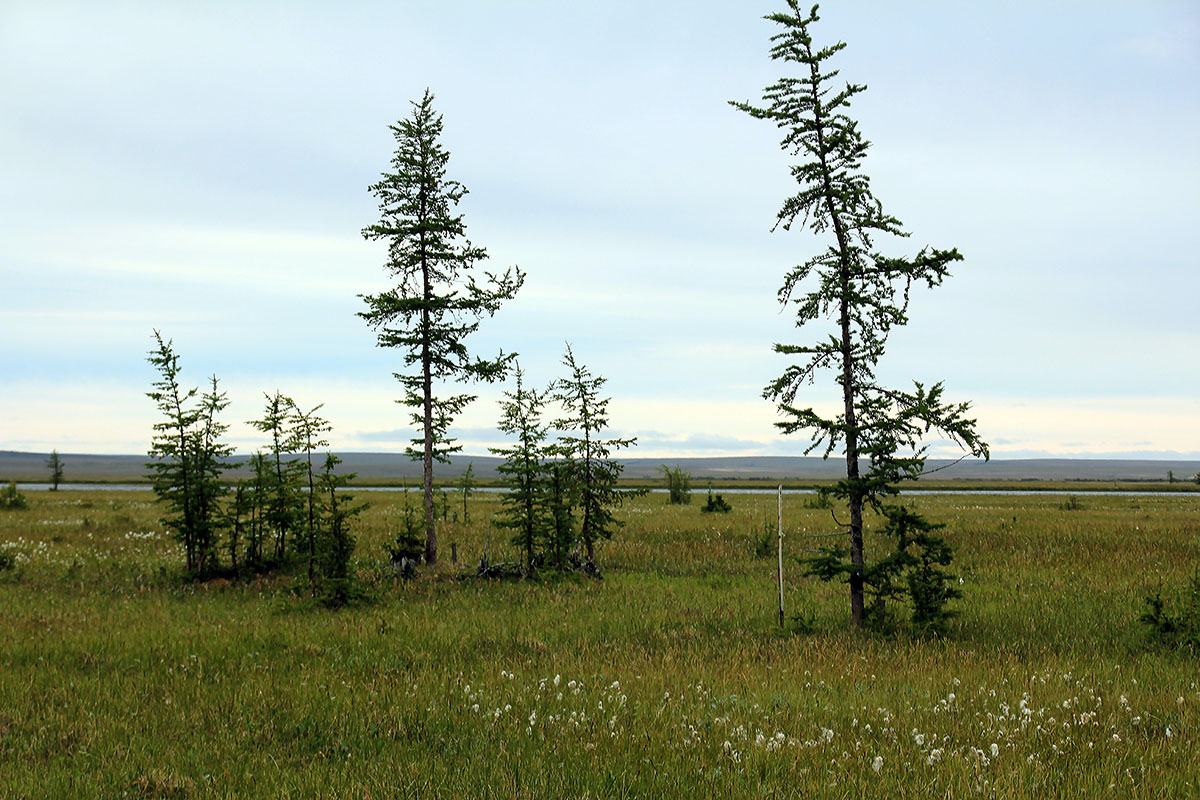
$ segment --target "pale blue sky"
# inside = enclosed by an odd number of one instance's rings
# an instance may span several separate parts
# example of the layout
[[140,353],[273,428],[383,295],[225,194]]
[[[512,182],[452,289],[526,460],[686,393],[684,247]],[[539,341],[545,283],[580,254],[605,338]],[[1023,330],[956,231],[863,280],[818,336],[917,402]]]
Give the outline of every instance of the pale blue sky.
[[[641,439],[637,455],[799,454],[806,443],[777,436],[760,389],[784,367],[771,342],[811,340],[819,331],[795,331],[774,297],[784,271],[825,244],[804,231],[769,233],[777,207],[793,187],[775,129],[730,109],[727,99],[756,99],[782,68],[766,58],[773,2],[103,2],[7,1],[0,5],[0,349],[0,449],[132,453],[145,451],[156,412],[144,394],[154,376],[144,358],[154,327],[173,338],[192,384],[215,372],[231,396],[231,439],[245,451],[259,441],[242,421],[258,415],[262,391],[280,390],[306,405],[325,402],[339,450],[396,450],[408,437],[394,379],[400,355],[376,349],[356,295],[385,287],[382,248],[358,235],[378,214],[366,188],[387,165],[394,145],[388,129],[429,86],[443,115],[451,174],[472,190],[462,205],[472,239],[490,250],[494,269],[517,263],[529,273],[525,289],[473,341],[478,351],[517,350],[533,382],[556,378],[563,341],[610,382],[614,426]],[[1122,454],[1200,456],[1200,333],[1196,324],[1200,279],[1200,6],[1195,3],[867,2],[824,3],[817,39],[848,41],[839,61],[843,77],[870,85],[854,108],[872,148],[866,166],[880,200],[914,235],[904,248],[957,246],[966,257],[944,288],[916,296],[910,327],[894,335],[882,375],[892,381],[945,379],[950,398],[971,400],[996,456]],[[485,388],[456,428],[471,453],[496,442],[497,388]],[[837,398],[819,384],[803,399],[823,407]]]

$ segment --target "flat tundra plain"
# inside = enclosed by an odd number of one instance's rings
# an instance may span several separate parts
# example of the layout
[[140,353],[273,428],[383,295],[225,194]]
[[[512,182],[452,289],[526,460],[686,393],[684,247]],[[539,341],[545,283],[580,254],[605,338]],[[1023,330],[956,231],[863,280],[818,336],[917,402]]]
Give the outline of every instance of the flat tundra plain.
[[468,578],[481,556],[516,560],[516,550],[488,525],[499,509],[497,495],[474,494],[467,525],[456,493],[438,538],[443,561],[409,582],[394,577],[385,552],[414,493],[358,493],[371,504],[356,523],[358,573],[372,600],[333,612],[308,601],[303,575],[197,583],[182,580],[182,549],[163,530],[151,492],[28,491],[29,510],[0,512],[0,547],[14,556],[15,568],[0,574],[0,797],[338,797],[863,797],[1200,797],[1200,659],[1156,644],[1138,621],[1146,594],[1179,592],[1200,563],[1200,496],[1014,496],[923,495],[906,501],[947,527],[963,595],[945,638],[851,632],[846,587],[804,578],[794,558],[834,528],[829,511],[804,507],[804,495],[785,496],[785,600],[789,622],[778,628],[775,552],[757,556],[753,539],[776,524],[775,496],[732,494],[730,514],[700,514],[700,505],[668,506],[662,494],[635,498],[618,514],[627,524],[598,554],[603,581],[570,576],[506,582]]

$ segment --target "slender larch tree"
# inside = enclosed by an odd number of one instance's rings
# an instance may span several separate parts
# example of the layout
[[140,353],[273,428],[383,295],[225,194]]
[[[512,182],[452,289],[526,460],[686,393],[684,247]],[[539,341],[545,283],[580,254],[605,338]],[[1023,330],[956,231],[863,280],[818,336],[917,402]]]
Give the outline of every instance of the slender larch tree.
[[478,269],[488,252],[468,241],[463,216],[455,210],[467,191],[463,185],[447,178],[448,151],[441,145],[442,117],[433,110],[433,95],[427,90],[420,101],[413,103],[413,115],[391,126],[397,145],[390,168],[369,190],[379,200],[380,220],[362,230],[365,239],[387,241],[389,255],[384,269],[398,282],[389,291],[363,296],[369,310],[359,313],[376,332],[379,346],[401,348],[406,371],[394,373],[404,389],[402,403],[413,409],[412,420],[421,432],[406,452],[424,463],[425,561],[436,562],[437,548],[433,491],[433,462],[448,462],[448,455],[461,449],[448,434],[449,425],[475,396],[467,394],[434,394],[439,383],[501,379],[512,357],[501,353],[491,360],[470,356],[464,340],[477,329],[483,317],[495,314],[502,302],[514,297],[525,277],[516,266],[497,274]]
[[[876,241],[908,236],[898,219],[885,213],[861,167],[869,146],[848,111],[852,99],[866,89],[863,85],[835,83],[838,72],[828,63],[846,44],[817,47],[809,31],[818,20],[817,5],[805,14],[796,0],[788,0],[788,10],[765,17],[782,28],[772,38],[771,57],[796,71],[764,89],[762,106],[733,101],[740,110],[775,124],[784,132],[780,147],[800,160],[790,170],[800,189],[779,208],[775,227],[787,230],[798,221],[817,234],[833,237],[826,249],[788,272],[777,298],[795,312],[797,328],[825,319],[832,323],[824,336],[809,344],[775,344],[775,352],[797,358],[763,393],[776,404],[784,419],[777,424],[785,434],[804,432],[813,440],[808,452],[823,446],[826,458],[837,449],[845,451],[846,475],[831,492],[849,505],[848,548],[832,547],[810,562],[811,574],[845,579],[850,587],[852,619],[857,626],[867,622],[863,588],[871,581],[880,600],[898,580],[894,569],[913,564],[911,559],[887,559],[883,569],[864,564],[864,506],[882,510],[881,500],[897,493],[896,482],[920,476],[925,464],[923,437],[932,431],[958,443],[969,454],[987,457],[987,447],[977,434],[975,421],[966,417],[970,405],[944,402],[941,382],[904,391],[883,386],[875,376],[891,328],[905,324],[911,286],[938,287],[960,255],[956,249],[923,248],[912,258],[886,256],[877,249]],[[800,388],[825,372],[832,372],[841,390],[841,411],[832,417],[795,404]],[[911,538],[901,533],[915,529],[912,518],[893,515],[886,519],[902,521],[884,528],[904,546]],[[938,593],[927,586],[921,597],[927,600]],[[930,544],[945,564],[950,555]]]
[[562,407],[563,417],[553,424],[560,433],[559,446],[571,467],[578,500],[580,518],[579,537],[585,548],[587,563],[595,564],[595,543],[610,538],[622,523],[614,517],[613,510],[622,504],[625,494],[616,487],[623,466],[611,456],[615,451],[634,446],[637,439],[604,438],[603,434],[608,426],[608,398],[600,394],[607,379],[591,372],[587,366],[579,363],[568,343],[562,363],[568,369],[568,376],[557,381],[553,388],[553,397]]

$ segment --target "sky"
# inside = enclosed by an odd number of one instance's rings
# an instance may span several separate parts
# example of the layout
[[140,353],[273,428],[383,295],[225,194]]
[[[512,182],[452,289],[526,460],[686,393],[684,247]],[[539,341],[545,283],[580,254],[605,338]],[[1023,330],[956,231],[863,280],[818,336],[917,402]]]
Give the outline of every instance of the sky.
[[[802,455],[808,441],[776,432],[777,411],[760,393],[787,365],[772,344],[814,342],[823,332],[796,323],[775,297],[785,272],[828,245],[805,230],[771,231],[777,209],[795,188],[776,128],[730,108],[728,100],[753,100],[788,69],[767,57],[776,2],[603,0],[504,2],[81,2],[3,0],[0,20],[0,450],[144,454],[158,416],[148,392],[156,372],[145,360],[155,328],[174,343],[188,385],[216,375],[230,398],[228,440],[245,453],[264,443],[246,421],[261,416],[265,393],[283,392],[305,408],[322,403],[337,451],[400,451],[411,435],[393,372],[402,369],[401,353],[376,347],[358,295],[387,289],[384,247],[359,234],[379,213],[366,188],[388,167],[395,144],[389,129],[429,87],[443,120],[450,175],[471,190],[461,205],[471,240],[489,250],[491,270],[518,264],[528,275],[524,288],[468,341],[474,352],[516,351],[529,381],[539,386],[561,376],[564,345],[607,382],[613,435],[638,437],[636,457]],[[835,63],[844,79],[869,85],[851,109],[872,146],[864,165],[876,195],[912,234],[895,253],[956,246],[965,256],[943,287],[914,295],[908,327],[894,332],[878,374],[891,385],[944,380],[948,400],[968,401],[994,457],[1200,457],[1200,136],[1200,4],[1193,2],[846,2],[826,2],[813,32],[818,43],[848,42]],[[485,385],[451,430],[471,455],[499,443],[500,386]],[[828,375],[796,400],[835,413],[839,390]],[[954,447],[934,440],[931,455],[954,455]]]

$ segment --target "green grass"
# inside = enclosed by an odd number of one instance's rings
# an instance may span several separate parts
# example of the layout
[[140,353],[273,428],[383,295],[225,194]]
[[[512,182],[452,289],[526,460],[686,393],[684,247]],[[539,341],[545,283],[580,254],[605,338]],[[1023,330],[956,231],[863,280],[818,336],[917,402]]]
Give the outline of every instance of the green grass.
[[[965,596],[945,640],[919,641],[850,633],[845,588],[805,581],[789,555],[787,605],[816,622],[811,635],[775,627],[775,559],[755,557],[750,534],[775,516],[775,497],[736,495],[729,515],[700,514],[699,506],[667,507],[662,495],[638,499],[622,514],[628,525],[599,555],[606,579],[503,583],[451,579],[477,562],[489,542],[486,520],[499,508],[495,495],[472,498],[472,527],[447,523],[440,537],[443,564],[410,584],[393,580],[383,552],[400,515],[399,494],[359,493],[373,504],[359,524],[359,574],[377,598],[371,605],[334,612],[313,608],[288,578],[190,584],[179,581],[180,548],[162,533],[150,492],[28,492],[30,510],[0,513],[0,547],[16,555],[16,570],[0,573],[0,797],[806,797],[1183,797],[1200,795],[1200,668],[1195,656],[1150,646],[1136,619],[1146,592],[1182,584],[1200,557],[1200,497],[1083,497],[1077,510],[1063,510],[1064,497],[921,496],[912,502],[933,518],[947,523]],[[798,534],[833,531],[829,511],[802,508],[803,496],[785,497],[788,552],[814,545]],[[492,534],[492,559],[515,558],[514,550]],[[459,566],[447,564],[451,541],[458,544]]]

